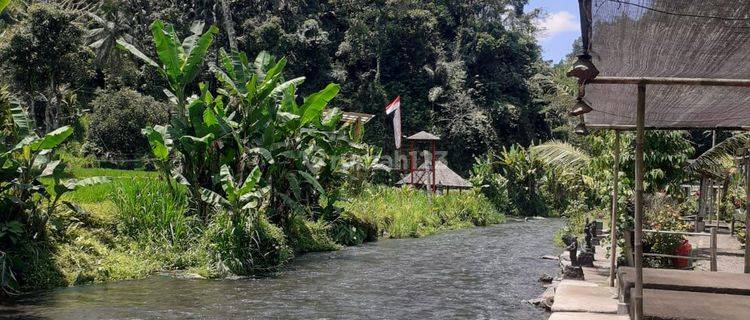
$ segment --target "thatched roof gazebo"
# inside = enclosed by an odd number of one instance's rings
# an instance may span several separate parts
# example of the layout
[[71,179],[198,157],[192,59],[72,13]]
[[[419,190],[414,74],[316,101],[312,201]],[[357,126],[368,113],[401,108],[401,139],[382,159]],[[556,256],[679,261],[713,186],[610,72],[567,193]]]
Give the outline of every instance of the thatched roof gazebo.
[[406,138],[407,140],[414,141],[439,141],[440,139],[439,137],[435,136],[435,135],[425,131],[421,131],[419,132]]
[[[461,189],[468,189],[472,188],[472,184],[453,171],[444,163],[438,160],[439,161],[435,161],[435,187],[440,190]],[[429,167],[431,163],[425,162],[418,168],[422,171],[417,171],[408,174],[397,183],[398,186],[409,184],[417,186],[430,188],[433,184],[432,173]],[[419,172],[426,172],[426,174],[416,174]],[[414,175],[413,179],[412,183],[412,175]]]

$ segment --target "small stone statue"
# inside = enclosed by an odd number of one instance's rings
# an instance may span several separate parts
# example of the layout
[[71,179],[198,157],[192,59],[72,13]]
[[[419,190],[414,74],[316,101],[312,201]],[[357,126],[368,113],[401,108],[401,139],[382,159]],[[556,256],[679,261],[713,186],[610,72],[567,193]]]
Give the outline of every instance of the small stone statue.
[[577,266],[578,265],[577,261],[577,257],[578,245],[577,237],[569,235],[567,235],[562,239],[565,244],[570,256],[570,261],[573,266]]
[[582,268],[579,263],[578,250],[578,241],[577,237],[570,235],[565,235],[562,240],[565,244],[570,256],[570,264],[563,263],[561,260],[561,264],[563,267],[562,273],[563,279],[584,280],[584,274]]
[[587,219],[586,217],[584,230],[585,236],[585,244],[584,248],[585,252],[589,252],[594,253],[595,249],[592,243],[593,238],[596,237],[596,221],[590,221],[588,217]]

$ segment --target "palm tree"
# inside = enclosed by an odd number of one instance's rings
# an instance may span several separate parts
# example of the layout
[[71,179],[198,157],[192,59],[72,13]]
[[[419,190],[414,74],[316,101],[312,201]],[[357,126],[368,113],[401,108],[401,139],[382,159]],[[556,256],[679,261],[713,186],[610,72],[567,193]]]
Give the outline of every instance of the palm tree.
[[733,181],[733,178],[741,165],[735,160],[737,156],[740,156],[750,148],[750,133],[740,133],[732,136],[721,142],[702,154],[688,167],[688,171],[698,175],[704,178],[709,178],[722,182],[721,197],[719,200],[719,215],[727,216],[727,208],[725,205],[729,192],[729,188]]
[[120,56],[120,51],[117,47],[117,42],[119,38],[128,43],[134,43],[135,39],[129,32],[132,28],[126,14],[119,10],[114,10],[107,13],[105,17],[89,12],[86,13],[98,26],[87,31],[87,37],[90,41],[89,46],[96,52],[96,63],[100,66],[110,65],[113,62]]
[[589,167],[591,160],[591,156],[584,151],[574,146],[569,143],[555,140],[551,140],[542,144],[530,147],[530,152],[546,165],[560,171],[565,173],[582,174],[585,168]]
[[739,156],[745,151],[750,149],[750,133],[740,133],[732,136],[714,146],[695,159],[695,160],[687,169],[694,173],[716,177],[723,177],[730,168],[736,167],[734,160],[735,156]]

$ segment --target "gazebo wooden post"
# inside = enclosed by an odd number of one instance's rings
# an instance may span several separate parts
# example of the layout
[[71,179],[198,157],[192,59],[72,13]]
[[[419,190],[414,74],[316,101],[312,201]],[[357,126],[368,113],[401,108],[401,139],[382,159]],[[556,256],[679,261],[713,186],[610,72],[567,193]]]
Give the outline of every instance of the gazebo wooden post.
[[750,156],[746,151],[745,158],[745,180],[746,202],[746,209],[745,232],[745,240],[744,263],[744,273],[750,273]]
[[437,188],[436,185],[436,144],[434,140],[432,140],[431,143],[432,150],[431,159],[432,182],[432,190],[431,190],[433,194],[436,193]]
[[635,160],[635,199],[634,238],[635,255],[634,259],[635,269],[635,291],[632,295],[634,299],[634,320],[641,320],[644,318],[643,309],[643,267],[642,263],[643,249],[642,239],[643,237],[643,212],[644,208],[643,201],[644,185],[643,181],[644,171],[644,139],[646,92],[646,85],[643,83],[638,83],[638,89],[636,119],[636,137]]
[[409,173],[411,177],[411,183],[413,186],[414,182],[414,143],[413,141],[409,141],[409,155],[408,153],[409,159]]
[[617,236],[616,232],[617,220],[618,185],[619,175],[620,149],[620,132],[615,130],[614,153],[613,178],[613,184],[611,205],[610,242],[611,240],[610,255],[610,276],[609,283],[610,287],[614,287],[616,272],[616,263],[617,257],[616,253],[617,247]]
[[698,210],[696,214],[695,221],[694,232],[700,232],[704,231],[699,228],[699,220],[706,216],[707,207],[707,203],[706,198],[708,194],[708,179],[702,174],[699,187]]

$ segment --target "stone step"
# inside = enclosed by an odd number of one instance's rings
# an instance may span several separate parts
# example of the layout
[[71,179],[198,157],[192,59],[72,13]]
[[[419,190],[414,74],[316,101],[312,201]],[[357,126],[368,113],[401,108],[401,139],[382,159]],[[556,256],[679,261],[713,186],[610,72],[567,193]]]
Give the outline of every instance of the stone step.
[[582,281],[571,281],[565,280],[560,282],[556,290],[554,302],[552,306],[552,312],[582,312],[597,313],[616,314],[618,311],[618,303],[613,289],[608,287],[598,286]]
[[697,320],[746,320],[750,318],[750,296],[744,295],[736,295],[664,290],[646,289],[644,292],[644,313],[649,319]]
[[591,313],[569,312],[556,312],[551,315],[548,320],[629,320],[629,317],[626,315],[615,315],[611,314]]

